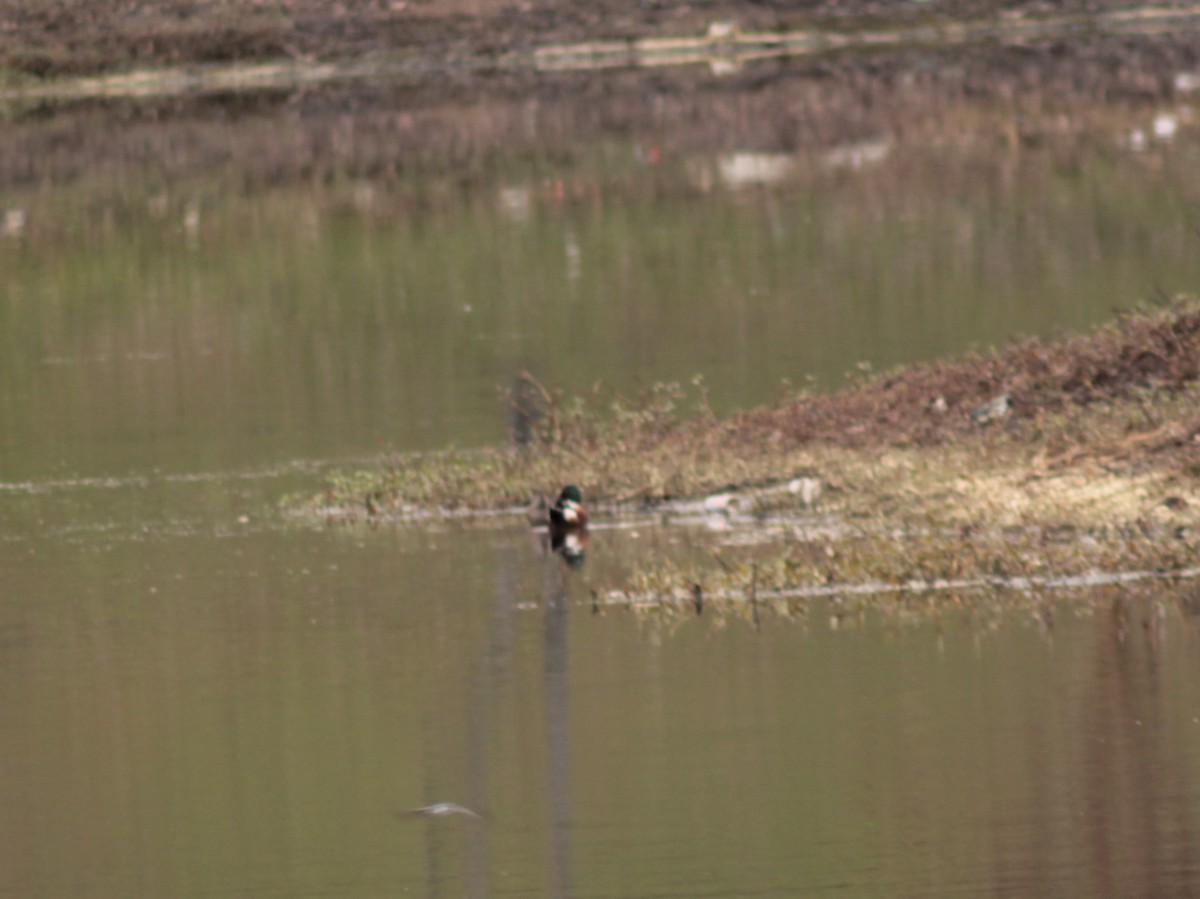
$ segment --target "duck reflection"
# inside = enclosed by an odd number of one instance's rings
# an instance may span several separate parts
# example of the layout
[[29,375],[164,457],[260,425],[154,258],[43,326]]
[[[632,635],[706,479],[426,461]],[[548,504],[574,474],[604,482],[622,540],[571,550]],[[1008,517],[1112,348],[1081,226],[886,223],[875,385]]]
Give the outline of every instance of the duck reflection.
[[586,530],[578,529],[566,530],[551,528],[548,533],[549,547],[550,551],[559,555],[570,568],[578,570],[584,565],[586,558],[586,547],[588,538]]
[[[567,899],[573,892],[572,858],[573,854],[570,731],[570,673],[568,584],[572,579],[549,569],[555,566],[544,565],[543,676],[544,712],[549,810],[549,843],[547,849],[547,894],[553,899]],[[578,559],[582,565],[582,550]]]
[[548,504],[543,496],[529,509],[529,521],[536,527],[545,529],[541,540],[543,551],[559,555],[571,569],[578,569],[583,566],[586,556],[588,514],[582,503],[582,493],[576,485],[568,485],[563,488],[554,504]]

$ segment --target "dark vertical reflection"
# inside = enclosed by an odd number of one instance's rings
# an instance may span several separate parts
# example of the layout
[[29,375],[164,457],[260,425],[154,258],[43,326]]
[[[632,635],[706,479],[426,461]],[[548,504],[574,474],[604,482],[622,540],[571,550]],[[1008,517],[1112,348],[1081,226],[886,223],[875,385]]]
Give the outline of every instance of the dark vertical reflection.
[[545,608],[544,613],[544,672],[548,774],[550,801],[550,839],[548,865],[549,896],[557,898],[571,895],[571,816],[569,736],[569,664],[567,587],[569,575],[554,556],[544,559]]
[[1161,895],[1170,892],[1163,880],[1164,860],[1180,840],[1191,842],[1183,820],[1172,820],[1170,805],[1175,799],[1170,756],[1164,745],[1166,720],[1161,704],[1160,606],[1155,599],[1117,596],[1098,636],[1096,661],[1084,724],[1084,749],[1083,791],[1086,813],[1085,833],[1094,896]]
[[510,442],[519,450],[526,451],[534,439],[537,427],[545,412],[547,394],[544,387],[527,371],[522,370],[513,377],[508,393],[509,408],[508,413],[508,426]]
[[[489,750],[492,727],[491,710],[500,703],[502,694],[510,678],[513,637],[513,615],[516,602],[518,579],[518,557],[510,548],[500,552],[496,568],[497,573],[489,629],[489,638],[484,655],[474,664],[468,710],[467,733],[467,795],[470,807],[486,814],[490,812],[489,789]],[[489,845],[486,827],[472,827],[467,846],[468,896],[485,897],[489,895],[488,870]]]
[[[425,819],[425,845],[427,878],[426,895],[434,899],[444,896],[441,886],[445,879],[438,837],[440,829],[438,819],[430,817]],[[427,763],[422,765],[422,782],[423,794],[428,802],[428,796],[437,795],[431,765]]]

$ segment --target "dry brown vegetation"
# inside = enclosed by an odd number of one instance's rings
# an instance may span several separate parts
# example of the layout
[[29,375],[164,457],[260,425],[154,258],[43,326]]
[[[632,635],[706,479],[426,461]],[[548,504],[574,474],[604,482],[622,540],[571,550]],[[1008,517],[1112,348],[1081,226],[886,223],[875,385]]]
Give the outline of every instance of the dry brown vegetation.
[[[1120,314],[1113,324],[1089,335],[1065,337],[1049,342],[1034,337],[988,353],[971,355],[904,370],[862,384],[857,389],[790,402],[776,408],[747,413],[729,424],[733,432],[746,428],[766,430],[789,444],[817,441],[849,446],[876,444],[932,444],[965,437],[980,429],[971,413],[1000,396],[1008,396],[1011,405],[1002,427],[1015,434],[1028,430],[1044,415],[1103,402],[1140,402],[1148,391],[1175,395],[1197,380],[1200,370],[1200,309],[1183,305],[1166,314]],[[1200,420],[1167,423],[1136,439],[1148,449],[1191,448]]]
[[702,381],[691,389],[661,384],[635,400],[609,394],[600,384],[588,394],[567,396],[530,380],[507,398],[516,411],[518,446],[390,460],[381,472],[358,473],[337,484],[325,501],[357,510],[368,493],[384,512],[410,513],[419,509],[483,509],[519,505],[569,479],[580,484],[592,499],[612,503],[655,503],[699,496],[715,490],[762,487],[815,471],[831,483],[844,482],[848,471],[902,453],[931,461],[899,464],[896,477],[905,469],[955,470],[950,454],[979,471],[984,459],[1001,458],[1019,476],[1029,475],[1033,464],[1048,470],[1099,460],[1139,471],[1151,466],[1175,473],[1191,470],[1200,454],[1200,408],[1195,407],[1193,386],[1200,371],[1200,305],[1182,300],[1163,310],[1124,314],[1092,334],[1047,341],[1031,338],[998,350],[902,369],[829,394],[792,396],[775,405],[719,419],[708,410]]

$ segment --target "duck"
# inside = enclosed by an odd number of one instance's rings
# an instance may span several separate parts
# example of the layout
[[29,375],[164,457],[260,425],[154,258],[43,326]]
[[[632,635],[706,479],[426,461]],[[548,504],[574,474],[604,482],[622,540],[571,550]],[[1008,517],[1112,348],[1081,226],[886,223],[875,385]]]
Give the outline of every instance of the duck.
[[586,510],[583,506],[581,493],[578,487],[574,485],[568,485],[563,487],[555,503],[548,508],[547,513],[551,529],[565,530],[576,529],[586,529],[588,518]]

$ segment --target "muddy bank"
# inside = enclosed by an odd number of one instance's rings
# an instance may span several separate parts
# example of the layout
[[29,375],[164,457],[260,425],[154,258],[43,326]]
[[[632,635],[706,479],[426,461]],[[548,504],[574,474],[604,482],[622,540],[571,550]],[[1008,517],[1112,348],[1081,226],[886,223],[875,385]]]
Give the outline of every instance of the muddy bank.
[[[740,2],[642,3],[631,0],[605,0],[584,4],[534,0],[512,3],[507,0],[384,0],[374,3],[330,4],[316,0],[276,0],[270,3],[180,2],[120,2],[84,3],[77,0],[46,0],[36,3],[0,1],[0,72],[35,78],[108,72],[138,67],[290,58],[330,60],[412,51],[447,61],[484,60],[538,44],[621,39],[702,31],[713,20],[736,20],[746,30],[855,29],[955,22],[995,15],[995,5],[977,0],[946,0],[933,4],[902,0],[878,0],[850,5],[826,0],[798,3],[746,3]],[[1003,16],[1014,19],[1093,13],[1135,8],[1118,0],[1028,0],[1004,4]],[[1189,3],[1156,3],[1156,7],[1185,9]]]
[[[1036,423],[1050,414],[1064,414],[1098,404],[1130,404],[1135,408],[1148,397],[1172,397],[1186,391],[1200,376],[1200,313],[1188,306],[1165,315],[1121,314],[1113,325],[1094,334],[1064,338],[1056,341],[1026,340],[994,352],[925,365],[873,380],[859,388],[746,414],[730,426],[734,432],[742,428],[768,431],[774,438],[788,443],[825,442],[843,446],[943,444],[972,436],[990,425],[1032,441],[1037,440]],[[1200,421],[1172,421],[1159,432],[1159,442],[1141,435],[1142,453],[1178,451],[1191,461],[1200,445],[1194,440]]]

